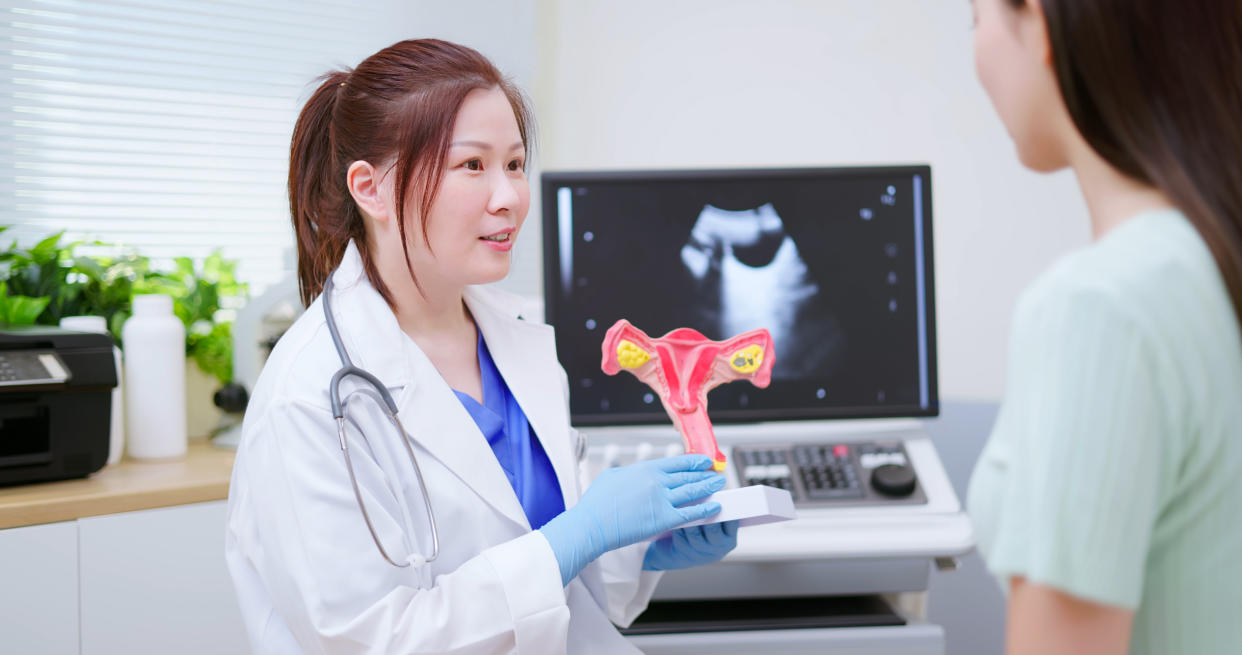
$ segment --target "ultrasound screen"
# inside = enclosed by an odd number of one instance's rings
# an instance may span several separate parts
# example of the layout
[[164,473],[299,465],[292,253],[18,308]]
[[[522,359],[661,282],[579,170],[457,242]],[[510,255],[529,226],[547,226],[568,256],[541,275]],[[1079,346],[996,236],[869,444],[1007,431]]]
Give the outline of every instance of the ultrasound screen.
[[654,338],[686,326],[718,341],[758,327],[770,330],[776,348],[771,385],[761,390],[744,381],[722,385],[709,393],[709,411],[714,422],[845,417],[924,416],[937,414],[929,166],[875,168],[720,171],[546,173],[542,176],[546,318],[556,329],[558,355],[569,376],[572,421],[579,425],[662,423],[668,420],[655,393],[631,375],[606,376],[601,370],[601,344],[609,327],[623,317]]

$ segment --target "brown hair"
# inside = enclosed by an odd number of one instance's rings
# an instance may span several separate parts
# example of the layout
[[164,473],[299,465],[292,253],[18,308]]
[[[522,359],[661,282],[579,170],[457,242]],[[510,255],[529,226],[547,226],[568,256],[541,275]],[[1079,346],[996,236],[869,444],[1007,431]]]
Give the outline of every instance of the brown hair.
[[[1242,4],[1239,0],[1197,0],[1193,2],[1171,2],[1167,0],[1039,0],[1045,16],[1058,86],[1075,126],[1093,150],[1123,174],[1164,191],[1183,212],[1207,244],[1221,272],[1240,323],[1242,319]],[[1012,6],[1021,7],[1028,0],[1008,0]]]
[[298,248],[298,276],[301,301],[308,306],[321,291],[328,276],[340,263],[350,239],[356,240],[368,279],[391,306],[395,301],[379,276],[367,243],[363,219],[346,186],[346,172],[353,161],[366,161],[378,166],[395,158],[395,194],[399,228],[408,271],[417,284],[408,251],[405,208],[407,198],[417,195],[419,224],[426,238],[426,218],[438,190],[455,117],[465,96],[474,89],[499,88],[508,98],[529,156],[532,118],[523,94],[484,57],[473,49],[439,40],[404,40],[373,54],[352,70],[327,72],[297,118],[292,135],[288,187],[291,215]]

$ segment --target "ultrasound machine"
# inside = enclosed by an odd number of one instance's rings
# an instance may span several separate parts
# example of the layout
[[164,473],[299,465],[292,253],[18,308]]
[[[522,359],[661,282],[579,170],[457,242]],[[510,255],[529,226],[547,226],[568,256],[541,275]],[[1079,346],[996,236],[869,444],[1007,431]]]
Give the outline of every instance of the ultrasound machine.
[[649,609],[624,633],[648,655],[707,653],[722,655],[760,652],[937,655],[945,653],[944,629],[927,621],[926,594],[932,568],[947,569],[974,547],[972,530],[922,422],[938,414],[929,166],[893,167],[685,171],[549,172],[542,174],[545,316],[556,329],[558,355],[569,377],[571,420],[589,438],[586,465],[593,475],[608,467],[682,452],[681,440],[652,390],[630,375],[607,376],[600,370],[601,343],[608,328],[623,317],[654,337],[687,326],[717,341],[754,328],[768,328],[776,345],[771,384],[763,390],[742,382],[717,387],[707,397],[730,487],[763,484],[789,490],[797,508],[796,520],[741,529],[736,550],[715,565],[665,573]]

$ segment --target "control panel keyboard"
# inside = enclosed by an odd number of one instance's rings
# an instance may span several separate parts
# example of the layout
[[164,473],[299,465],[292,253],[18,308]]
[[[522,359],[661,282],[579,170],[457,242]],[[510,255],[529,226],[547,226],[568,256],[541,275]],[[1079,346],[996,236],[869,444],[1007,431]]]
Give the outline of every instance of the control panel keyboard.
[[761,484],[788,490],[792,495],[797,506],[829,505],[920,504],[927,502],[901,442],[851,442],[847,443],[810,443],[779,446],[737,446],[733,448],[731,460],[742,486]]

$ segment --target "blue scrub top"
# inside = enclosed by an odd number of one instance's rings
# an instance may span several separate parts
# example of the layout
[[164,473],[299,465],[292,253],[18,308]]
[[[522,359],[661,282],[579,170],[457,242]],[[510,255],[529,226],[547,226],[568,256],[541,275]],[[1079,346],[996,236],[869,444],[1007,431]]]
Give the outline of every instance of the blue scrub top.
[[483,405],[468,394],[454,390],[455,394],[487,440],[517,496],[532,529],[537,529],[565,510],[556,473],[540,442],[531,429],[526,416],[501,376],[479,331],[477,351],[483,390]]

